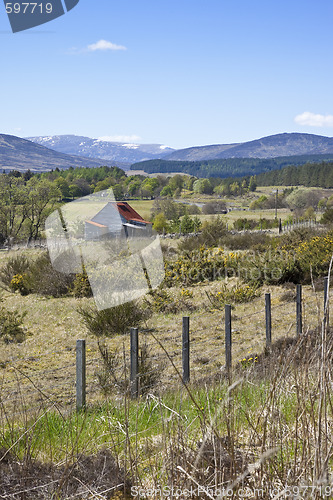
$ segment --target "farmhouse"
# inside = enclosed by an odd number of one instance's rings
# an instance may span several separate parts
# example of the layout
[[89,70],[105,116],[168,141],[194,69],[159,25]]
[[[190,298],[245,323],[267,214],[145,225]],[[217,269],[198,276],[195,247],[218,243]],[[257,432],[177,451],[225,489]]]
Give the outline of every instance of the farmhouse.
[[90,220],[85,221],[85,240],[94,240],[109,237],[107,236],[118,237],[122,235],[128,237],[142,237],[152,235],[152,224],[144,219],[126,202],[109,202]]

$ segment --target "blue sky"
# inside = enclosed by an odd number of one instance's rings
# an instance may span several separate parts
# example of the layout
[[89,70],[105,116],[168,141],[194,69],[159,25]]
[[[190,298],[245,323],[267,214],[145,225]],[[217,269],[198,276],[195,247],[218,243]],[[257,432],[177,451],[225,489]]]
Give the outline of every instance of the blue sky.
[[208,144],[240,142],[282,132],[302,132],[333,136],[333,2],[329,0],[278,0],[207,0],[203,1],[191,0],[123,0],[119,2],[108,0],[80,0],[79,4],[67,14],[38,28],[15,34],[11,32],[4,5],[0,3],[0,58],[2,66],[0,84],[0,132],[21,136],[71,134],[93,137],[105,137],[123,142],[160,143],[177,148]]

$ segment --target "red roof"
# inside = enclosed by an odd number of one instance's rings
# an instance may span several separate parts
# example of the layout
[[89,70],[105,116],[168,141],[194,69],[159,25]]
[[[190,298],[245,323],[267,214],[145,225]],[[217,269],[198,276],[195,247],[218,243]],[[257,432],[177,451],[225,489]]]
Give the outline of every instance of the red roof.
[[150,224],[150,222],[144,220],[127,202],[116,202],[117,207],[119,212],[126,220],[131,221],[142,222],[148,224]]

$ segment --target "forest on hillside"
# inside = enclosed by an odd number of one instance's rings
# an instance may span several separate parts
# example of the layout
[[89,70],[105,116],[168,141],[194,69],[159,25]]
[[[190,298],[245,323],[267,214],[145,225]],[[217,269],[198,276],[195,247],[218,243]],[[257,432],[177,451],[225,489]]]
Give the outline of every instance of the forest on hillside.
[[302,165],[308,163],[312,164],[324,161],[333,161],[333,154],[330,155],[308,155],[292,156],[262,159],[258,158],[238,158],[220,159],[200,161],[171,161],[156,159],[136,163],[131,166],[131,170],[144,170],[147,174],[156,173],[170,173],[179,172],[201,178],[220,177],[218,178],[239,177],[251,175],[257,175],[261,173],[278,170],[284,167],[292,165]]
[[265,186],[272,185],[297,186],[301,185],[309,187],[333,188],[333,162],[322,162],[320,163],[309,163],[299,166],[290,166],[277,170],[260,174],[256,176],[257,185]]

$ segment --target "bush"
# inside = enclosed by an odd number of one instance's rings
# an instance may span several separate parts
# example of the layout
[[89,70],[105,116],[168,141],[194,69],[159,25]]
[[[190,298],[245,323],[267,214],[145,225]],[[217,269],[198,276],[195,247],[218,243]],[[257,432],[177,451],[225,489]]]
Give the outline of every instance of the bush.
[[8,289],[12,289],[12,281],[15,276],[22,276],[26,275],[29,271],[31,263],[25,255],[19,254],[12,257],[10,257],[5,265],[1,267],[0,272],[0,280]]
[[166,290],[161,289],[159,290],[155,290],[149,293],[149,294],[145,300],[148,307],[154,310],[154,312],[161,313],[171,313],[175,314],[182,311],[190,310],[194,310],[195,308],[190,300],[193,296],[193,293],[188,290],[182,289],[180,293],[174,293],[172,294]]
[[222,218],[219,215],[210,222],[205,222],[202,227],[202,231],[200,237],[201,245],[204,245],[208,247],[218,246],[222,237],[226,235],[227,231],[226,225]]
[[4,340],[5,343],[10,343],[15,342],[20,343],[24,341],[26,336],[26,332],[22,325],[23,324],[23,320],[27,313],[20,314],[17,310],[9,311],[2,306],[0,309],[0,338]]
[[227,208],[225,202],[221,201],[212,201],[203,205],[202,209],[202,213],[205,214],[226,214],[227,212]]
[[[122,394],[129,392],[130,386],[129,377],[124,377],[124,373],[129,371],[129,365],[124,366],[123,354],[116,350],[111,353],[104,342],[98,341],[98,345],[102,360],[102,367],[96,373],[99,385],[104,395],[106,396],[116,392]],[[163,372],[165,368],[165,364],[160,363],[157,365],[153,363],[150,350],[146,343],[139,347],[139,364],[138,368],[139,376],[139,391],[142,396],[150,391],[160,383]]]
[[99,338],[102,337],[112,337],[116,335],[122,335],[128,333],[131,327],[136,327],[149,317],[149,310],[140,307],[136,301],[130,301],[111,308],[98,311],[92,307],[80,308],[78,310],[82,317],[84,322],[90,333]]
[[221,239],[221,244],[231,250],[245,250],[250,249],[262,251],[267,247],[271,240],[270,236],[265,233],[245,233],[231,234],[229,233]]
[[90,284],[85,268],[84,268],[82,273],[80,273],[76,274],[74,279],[72,291],[74,297],[78,298],[82,298],[86,297],[88,298],[93,296],[92,290]]
[[28,295],[30,292],[28,281],[27,282],[28,277],[27,273],[23,273],[25,274],[18,274],[14,275],[11,281],[10,286],[11,290],[15,291],[19,291],[21,295]]
[[327,208],[322,217],[320,221],[323,224],[331,224],[333,221],[333,208]]
[[75,276],[74,274],[69,275],[58,271],[52,266],[48,253],[45,253],[40,256],[31,264],[26,278],[27,286],[31,292],[44,296],[60,297],[69,294],[73,287]]
[[198,250],[186,252],[176,260],[165,261],[165,285],[170,287],[173,286],[187,286],[191,284],[206,281],[212,281],[224,277],[225,266],[228,259],[222,250],[210,249],[203,246]]
[[251,258],[244,256],[240,262],[238,270],[238,276],[248,283],[259,285],[265,283],[275,285],[281,284],[286,282],[299,283],[303,280],[304,274],[300,264],[293,254],[290,252],[279,250],[281,251],[275,251],[271,249],[270,250]]
[[239,231],[245,230],[249,230],[254,229],[257,225],[257,221],[245,218],[240,218],[234,221],[234,228]]
[[225,284],[223,284],[220,291],[216,293],[206,292],[206,294],[212,306],[216,309],[220,309],[224,308],[225,304],[241,303],[248,302],[252,300],[260,295],[260,291],[256,285],[242,285],[238,284],[230,288]]

